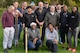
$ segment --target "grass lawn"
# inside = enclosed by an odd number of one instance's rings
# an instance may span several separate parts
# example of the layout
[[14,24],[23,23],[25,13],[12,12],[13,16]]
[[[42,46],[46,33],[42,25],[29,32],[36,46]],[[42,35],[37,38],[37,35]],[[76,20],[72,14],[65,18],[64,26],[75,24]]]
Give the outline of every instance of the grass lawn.
[[[8,53],[25,53],[22,42],[23,40],[23,33],[21,36],[20,43],[18,47],[13,47],[15,46],[11,47],[14,49],[8,51],[10,52]],[[3,53],[2,40],[3,42],[3,31],[1,21],[1,17],[0,19],[0,53]],[[50,53],[52,52],[48,52],[47,49],[46,45],[43,47],[39,48],[39,52],[38,50],[37,52],[32,50],[28,51],[28,53]],[[59,43],[58,48],[59,46],[58,53],[73,53],[70,51],[65,50],[67,49],[62,49],[61,45]],[[77,49],[77,52],[75,53],[80,53],[80,41],[79,41]],[[0,16],[1,16],[4,9],[0,8]]]

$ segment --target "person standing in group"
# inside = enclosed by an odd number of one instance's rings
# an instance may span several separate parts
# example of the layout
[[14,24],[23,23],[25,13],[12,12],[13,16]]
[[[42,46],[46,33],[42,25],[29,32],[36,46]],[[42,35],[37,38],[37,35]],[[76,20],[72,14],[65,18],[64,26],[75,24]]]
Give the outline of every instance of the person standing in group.
[[43,7],[43,2],[39,2],[38,5],[39,9],[38,7],[35,11],[35,13],[37,17],[36,16],[36,21],[38,25],[38,29],[39,28],[43,29],[41,30],[42,32],[41,36],[42,44],[43,46],[44,42],[45,32],[45,25],[44,21],[46,13],[46,11]]
[[14,15],[17,11],[18,15],[18,16],[15,17],[14,22],[15,31],[14,40],[14,44],[16,47],[19,43],[18,38],[19,32],[18,21],[19,21],[18,18],[22,18],[23,17],[22,13],[18,10],[19,3],[18,2],[14,2],[13,5],[15,8],[14,12],[13,13]]
[[[55,10],[59,15],[62,11],[62,9],[61,4],[56,4]],[[59,35],[59,43],[62,44],[60,34]],[[58,33],[60,29],[58,25]]]
[[34,22],[33,21],[30,25],[31,28],[28,29],[28,50],[32,49],[36,51],[38,51],[38,49],[41,43],[42,43],[40,35],[40,31],[37,27],[37,24]]
[[[3,13],[2,18],[2,23],[4,36],[3,39],[3,45],[4,53],[8,53],[8,50],[6,49],[12,49],[12,43],[14,36],[15,29],[14,28],[14,19],[13,12],[15,8],[14,9],[14,5],[13,7],[12,5],[8,7],[7,11]],[[17,15],[17,14],[18,13],[14,14]]]
[[54,53],[54,52],[57,53],[58,51],[58,42],[59,38],[57,30],[55,30],[55,28],[52,23],[49,23],[48,26],[45,31],[46,39],[47,40],[46,43],[47,46],[50,52],[51,51]]
[[56,7],[56,11],[57,13],[61,13],[62,12],[62,8],[60,4],[57,4]]
[[[23,27],[25,30],[25,27],[30,28],[30,23],[35,22],[36,22],[35,16],[36,17],[34,13],[32,13],[32,9],[31,6],[28,6],[27,9],[27,13],[23,15]],[[25,32],[27,31],[24,31],[24,50],[25,48]]]
[[[18,27],[19,29],[18,40],[20,40],[20,36],[22,29],[22,23],[23,19],[20,15],[18,18]],[[28,11],[24,12],[27,7],[27,2],[22,2],[21,6],[22,7],[17,9],[22,13],[22,14],[27,13],[27,12]]]
[[[72,53],[76,53],[77,41],[77,39],[78,35],[76,34],[78,29],[79,23],[79,18],[80,20],[79,16],[80,17],[78,10],[78,7],[76,6],[75,5],[72,9],[71,16],[69,20],[69,25],[68,38],[68,44],[69,46],[68,50],[74,52]],[[74,47],[72,47],[72,41],[71,40],[73,35],[74,39]]]
[[28,6],[27,2],[23,2],[22,7],[22,12],[23,14],[27,13],[27,6]]
[[60,17],[58,13],[55,12],[55,6],[51,5],[53,6],[50,6],[50,12],[47,12],[47,13],[45,17],[45,25],[47,29],[47,25],[50,23],[52,23],[53,24],[55,29],[58,30],[59,18]]
[[31,5],[33,13],[35,13],[35,11],[37,8],[37,7],[34,2],[31,2],[30,7]]
[[63,7],[63,10],[60,14],[59,25],[59,27],[60,31],[59,29],[61,40],[63,49],[64,47],[65,49],[65,44],[64,46],[65,40],[65,34],[67,38],[69,26],[68,25],[69,20],[70,16],[70,12],[68,12],[68,8],[65,4]]
[[44,8],[47,12],[51,12],[50,11],[49,3],[48,2],[44,2]]

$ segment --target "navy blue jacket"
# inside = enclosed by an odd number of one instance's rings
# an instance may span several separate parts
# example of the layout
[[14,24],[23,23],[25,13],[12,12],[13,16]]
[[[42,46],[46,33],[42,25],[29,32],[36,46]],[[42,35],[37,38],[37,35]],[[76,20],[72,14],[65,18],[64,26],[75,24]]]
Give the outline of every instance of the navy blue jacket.
[[66,24],[67,26],[69,21],[70,15],[70,13],[68,12],[64,14],[64,12],[61,12],[60,15],[59,23],[61,24],[60,27],[66,27]]

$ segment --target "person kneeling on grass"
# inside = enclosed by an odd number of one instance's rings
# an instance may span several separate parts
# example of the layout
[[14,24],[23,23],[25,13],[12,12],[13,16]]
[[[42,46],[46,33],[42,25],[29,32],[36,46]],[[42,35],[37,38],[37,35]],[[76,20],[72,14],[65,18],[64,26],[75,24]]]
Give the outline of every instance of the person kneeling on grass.
[[56,52],[57,53],[58,51],[58,44],[57,46],[59,38],[58,35],[58,33],[55,29],[53,25],[50,23],[48,25],[48,29],[47,27],[45,31],[46,39],[47,39],[46,44],[49,50],[49,51]]
[[33,22],[30,24],[31,29],[30,27],[28,30],[28,50],[32,49],[36,51],[38,51],[38,49],[40,45],[42,42],[40,39],[40,30],[36,28],[36,26],[37,24]]

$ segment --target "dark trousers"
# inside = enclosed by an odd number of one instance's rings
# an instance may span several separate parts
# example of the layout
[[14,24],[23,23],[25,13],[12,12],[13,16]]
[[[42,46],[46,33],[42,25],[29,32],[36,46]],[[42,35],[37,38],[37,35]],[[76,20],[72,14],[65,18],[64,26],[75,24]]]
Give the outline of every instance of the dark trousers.
[[[67,35],[68,35],[68,27],[60,27],[60,37],[61,37],[61,41],[62,43],[65,43],[65,34],[67,38]],[[67,40],[69,40],[67,39]],[[68,41],[67,42],[68,42]]]
[[77,30],[78,28],[77,27],[71,31],[69,29],[68,33],[68,37],[69,47],[73,48],[72,47],[72,39],[71,41],[73,35],[74,39],[74,48],[78,47],[77,46],[77,39],[78,35],[77,34]]
[[45,33],[45,26],[43,26],[42,31],[42,38],[41,36],[42,43],[44,43]]
[[48,48],[49,49],[53,52],[58,52],[58,45],[54,43],[52,42],[54,41],[48,40],[47,40],[46,44]]
[[[44,23],[42,29],[42,33],[41,37],[42,43],[44,43],[45,33],[45,25]],[[39,28],[40,28],[39,24],[38,27]]]
[[20,36],[22,31],[22,22],[19,22],[18,26],[19,28],[18,40],[20,40]]
[[23,40],[24,44],[24,50],[25,48],[25,28],[24,30]]

